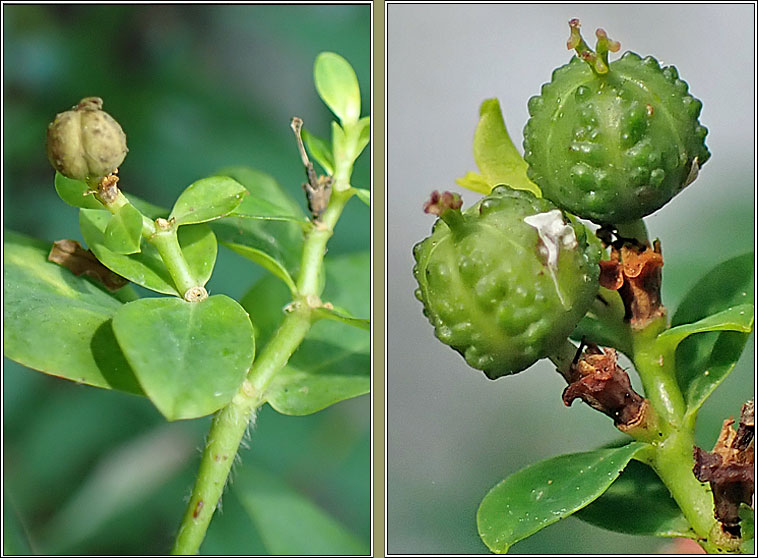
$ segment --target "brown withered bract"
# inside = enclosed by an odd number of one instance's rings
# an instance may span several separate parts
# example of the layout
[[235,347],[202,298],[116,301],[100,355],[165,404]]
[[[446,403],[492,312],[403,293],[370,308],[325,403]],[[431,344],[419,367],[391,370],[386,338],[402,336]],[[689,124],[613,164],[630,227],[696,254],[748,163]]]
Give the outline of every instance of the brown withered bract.
[[577,356],[576,361],[571,365],[567,379],[569,383],[563,393],[563,401],[569,407],[575,399],[580,398],[593,408],[611,417],[619,428],[637,426],[645,409],[645,399],[632,388],[627,372],[617,364],[617,352],[612,348],[601,349],[596,345],[588,343],[583,353]]
[[[634,329],[642,329],[651,322],[665,314],[665,308],[662,304],[660,291],[661,287],[663,260],[659,241],[654,241],[652,248],[649,244],[643,245],[638,242],[621,239],[611,244],[610,260],[600,260],[600,285],[611,290],[617,290],[623,301],[626,312],[625,318]],[[600,237],[608,245],[607,238]]]
[[695,465],[693,471],[700,482],[709,482],[714,495],[714,514],[725,532],[733,536],[740,536],[740,524],[739,509],[741,502],[751,506],[754,490],[754,400],[742,406],[740,421],[736,432],[733,427],[735,421],[731,418],[724,421],[721,432],[712,452],[707,452],[697,447],[694,448]]
[[110,291],[114,292],[126,285],[129,281],[104,266],[91,251],[83,249],[79,243],[73,240],[63,239],[54,242],[48,257],[48,261],[58,264],[70,270],[77,276],[85,275],[99,282]]

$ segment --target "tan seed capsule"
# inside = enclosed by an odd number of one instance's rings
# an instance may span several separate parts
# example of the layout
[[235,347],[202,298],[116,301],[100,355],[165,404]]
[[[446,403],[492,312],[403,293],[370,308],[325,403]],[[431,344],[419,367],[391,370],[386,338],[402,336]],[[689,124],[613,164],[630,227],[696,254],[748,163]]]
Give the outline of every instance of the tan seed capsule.
[[47,153],[49,161],[56,170],[67,177],[80,180],[97,179],[113,173],[123,161],[128,151],[126,144],[126,137],[120,125],[107,113],[102,110],[103,100],[97,97],[87,97],[70,110],[58,114],[53,122],[48,126],[47,137]]

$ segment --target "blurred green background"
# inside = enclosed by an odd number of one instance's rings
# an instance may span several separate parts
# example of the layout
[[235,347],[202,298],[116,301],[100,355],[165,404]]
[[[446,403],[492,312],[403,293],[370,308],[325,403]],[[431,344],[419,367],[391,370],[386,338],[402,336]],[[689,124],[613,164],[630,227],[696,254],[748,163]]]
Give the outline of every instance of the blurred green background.
[[[4,227],[50,241],[62,238],[80,239],[77,211],[56,198],[52,171],[45,157],[44,141],[47,122],[86,96],[100,96],[127,133],[129,154],[119,171],[122,189],[167,207],[187,185],[227,165],[249,165],[272,175],[306,208],[301,188],[304,175],[289,123],[291,116],[300,115],[309,131],[328,138],[331,114],[318,98],[311,73],[316,54],[327,49],[343,55],[353,66],[360,81],[365,115],[370,105],[370,5],[174,5],[3,5],[4,119],[3,187]],[[6,535],[27,531],[35,553],[90,554],[161,554],[169,551],[191,487],[209,419],[166,423],[146,399],[81,386],[33,372],[5,359],[3,373],[4,473]],[[324,509],[367,545],[370,537],[370,404],[366,395],[307,417],[285,417],[264,407],[235,468],[237,477],[263,478],[273,473]],[[267,551],[233,493],[226,491],[222,513],[216,514],[202,552],[219,554],[255,554]],[[208,291],[239,298],[263,272],[247,260],[222,249]],[[329,245],[331,254],[367,249],[370,241],[370,210],[356,200],[350,203]],[[370,188],[370,160],[365,152],[356,165],[353,185]]]
[[[594,46],[594,29],[601,27],[626,50],[654,56],[664,64],[674,64],[703,104],[701,121],[710,131],[705,141],[713,154],[695,181],[667,205],[646,219],[652,237],[660,237],[663,249],[663,302],[673,311],[689,288],[715,264],[755,248],[755,4],[626,4],[501,3],[497,4],[390,4],[387,13],[388,212],[387,433],[387,540],[390,553],[455,554],[487,554],[476,530],[476,509],[488,490],[509,475],[537,461],[565,453],[590,450],[621,437],[607,418],[579,402],[566,409],[560,398],[565,383],[546,360],[519,374],[492,382],[437,340],[414,295],[412,246],[429,235],[434,219],[421,210],[432,189],[461,193],[466,208],[477,202],[478,195],[455,185],[454,179],[474,170],[472,141],[482,100],[498,97],[509,132],[520,153],[528,101],[550,77],[553,69],[568,62],[572,53],[566,50],[569,18],[579,17],[586,40]],[[668,540],[617,535],[569,517],[512,546],[513,554],[645,554],[665,551]],[[701,409],[696,443],[711,450],[723,419],[739,415],[741,404],[755,394],[755,339],[752,335],[737,367]],[[638,390],[637,374],[630,373]]]

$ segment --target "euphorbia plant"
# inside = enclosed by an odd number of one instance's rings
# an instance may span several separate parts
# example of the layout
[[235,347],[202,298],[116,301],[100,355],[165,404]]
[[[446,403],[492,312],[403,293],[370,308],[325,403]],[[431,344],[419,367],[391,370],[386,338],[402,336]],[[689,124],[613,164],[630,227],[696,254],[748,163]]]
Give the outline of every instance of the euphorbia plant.
[[[749,553],[753,546],[754,441],[753,401],[744,402],[736,430],[732,419],[727,420],[712,452],[693,446],[699,408],[735,366],[753,326],[753,253],[720,263],[693,288],[672,314],[660,300],[663,259],[660,240],[650,241],[643,218],[662,207],[693,182],[710,155],[704,141],[708,131],[698,122],[702,103],[693,97],[673,66],[661,67],[657,60],[628,52],[611,63],[608,55],[621,47],[598,28],[595,51],[583,41],[577,20],[571,21],[568,45],[578,55],[552,73],[552,81],[528,102],[530,118],[524,131],[524,158],[512,145],[496,98],[482,103],[473,151],[480,173],[470,172],[457,183],[486,196],[464,211],[459,195],[434,192],[424,211],[439,216],[431,236],[415,247],[417,295],[438,337],[492,379],[521,372],[540,359],[549,358],[567,384],[561,399],[568,406],[577,398],[610,417],[627,439],[616,446],[551,458],[521,470],[499,483],[483,498],[476,517],[480,537],[493,552],[504,553],[516,542],[571,514],[594,524],[618,532],[652,536],[693,538],[708,552]],[[626,354],[639,376],[645,393],[637,393],[616,357]]]
[[[369,205],[369,191],[351,185],[352,166],[370,141],[370,119],[362,116],[358,79],[347,61],[333,52],[318,55],[314,67],[315,89],[336,117],[330,142],[304,130],[301,118],[292,117],[292,164],[304,167],[307,214],[268,174],[246,167],[227,168],[188,186],[169,211],[128,194],[129,177],[116,174],[128,151],[122,126],[106,112],[101,98],[89,97],[57,116],[48,128],[47,154],[56,172],[55,189],[64,202],[79,209],[79,223],[86,248],[68,238],[51,244],[6,232],[4,289],[5,303],[4,348],[6,356],[29,367],[79,383],[146,396],[168,421],[214,415],[197,476],[183,519],[178,518],[174,554],[196,554],[220,500],[243,436],[264,403],[283,414],[306,415],[370,391],[368,316],[354,316],[350,308],[368,308],[369,252],[326,258],[327,244],[347,203],[354,195]],[[252,287],[240,302],[222,294],[209,293],[205,286],[213,272],[219,243],[266,269],[271,274]],[[282,300],[277,280],[289,294]],[[361,550],[349,540],[349,553]],[[318,174],[311,158],[326,171]],[[326,289],[335,298],[321,299]],[[165,296],[139,296],[149,291]]]

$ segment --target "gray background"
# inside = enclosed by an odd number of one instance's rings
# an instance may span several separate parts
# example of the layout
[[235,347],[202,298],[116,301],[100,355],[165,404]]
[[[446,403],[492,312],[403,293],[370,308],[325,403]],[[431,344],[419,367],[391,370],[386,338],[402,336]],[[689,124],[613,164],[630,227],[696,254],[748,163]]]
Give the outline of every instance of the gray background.
[[[627,50],[653,55],[662,63],[675,65],[695,96],[705,103],[700,121],[709,129],[707,144],[713,155],[696,182],[646,221],[652,236],[661,237],[664,253],[664,302],[673,310],[684,292],[713,264],[754,247],[755,61],[754,5],[423,5],[389,4],[388,9],[388,449],[387,468],[388,553],[487,553],[476,533],[475,512],[485,493],[505,476],[537,460],[568,452],[588,450],[619,437],[608,420],[579,402],[567,409],[559,399],[565,384],[549,365],[541,362],[522,374],[492,382],[466,365],[459,355],[436,340],[414,296],[412,246],[429,234],[433,220],[420,206],[434,188],[460,192],[467,207],[479,196],[455,185],[454,179],[475,168],[471,147],[480,102],[498,96],[512,140],[520,149],[529,99],[571,55],[565,48],[569,18],[580,17],[584,36],[593,47],[595,28],[602,27]],[[569,518],[514,546],[513,553],[633,553],[662,551],[667,541],[614,535]],[[754,338],[739,365],[702,410],[697,441],[710,450],[724,416],[738,414],[740,405],[754,391]]]

